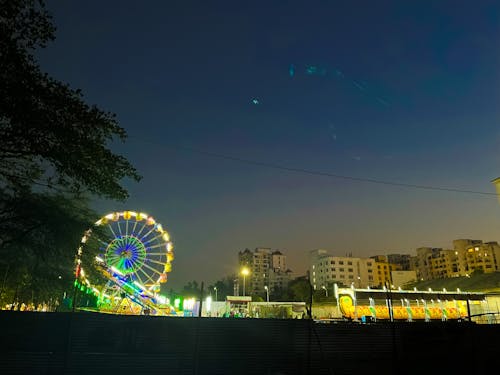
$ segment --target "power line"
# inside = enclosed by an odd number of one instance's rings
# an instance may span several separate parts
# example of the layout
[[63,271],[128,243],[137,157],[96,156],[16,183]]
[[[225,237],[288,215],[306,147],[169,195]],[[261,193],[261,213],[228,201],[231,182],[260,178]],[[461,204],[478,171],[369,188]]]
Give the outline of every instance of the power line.
[[417,184],[399,183],[390,181],[375,179],[357,177],[345,175],[341,175],[332,173],[301,168],[291,167],[248,159],[217,153],[196,149],[184,146],[174,146],[176,147],[200,154],[223,159],[230,160],[247,164],[282,170],[313,175],[361,182],[365,182],[384,185],[405,187],[409,188],[440,191],[464,193],[491,196],[498,196],[494,193],[460,189]]

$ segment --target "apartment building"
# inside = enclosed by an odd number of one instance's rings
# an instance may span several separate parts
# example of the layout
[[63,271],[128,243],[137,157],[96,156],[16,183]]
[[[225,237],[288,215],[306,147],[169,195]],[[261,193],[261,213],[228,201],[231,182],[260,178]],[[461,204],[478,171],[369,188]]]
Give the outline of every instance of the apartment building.
[[385,280],[390,282],[390,265],[384,260],[369,258],[361,258],[349,256],[335,256],[330,254],[327,250],[321,249],[310,250],[309,278],[314,289],[326,288],[335,283],[341,286],[353,286],[357,288],[363,288],[384,285]]
[[[292,276],[292,271],[287,268],[286,261],[286,255],[279,251],[260,247],[262,248],[255,248],[252,252],[249,248],[239,252],[238,257],[240,270],[245,267],[249,270],[249,274],[245,276],[246,290],[246,294],[261,295],[266,295],[265,287],[267,286],[270,293],[278,289],[286,289]],[[243,277],[240,274],[240,279]]]
[[480,240],[463,239],[453,240],[454,251],[457,258],[458,272],[460,276],[468,276],[475,270],[480,270],[485,273],[490,273],[500,271],[500,247],[498,243],[493,241],[484,243]]
[[453,249],[448,249],[424,247],[416,249],[416,256],[410,259],[410,268],[416,271],[417,280],[428,280],[440,278],[447,278],[463,276],[470,276],[471,273],[477,270],[486,273],[500,271],[500,247],[497,242],[487,242],[483,243],[481,240],[463,239],[458,239],[453,241]]

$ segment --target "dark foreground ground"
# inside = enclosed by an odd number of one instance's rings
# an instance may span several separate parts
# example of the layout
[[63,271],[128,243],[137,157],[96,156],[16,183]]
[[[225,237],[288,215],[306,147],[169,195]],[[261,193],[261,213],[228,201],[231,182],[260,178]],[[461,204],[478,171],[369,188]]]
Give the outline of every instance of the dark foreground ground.
[[465,322],[407,323],[382,323],[372,324],[340,323],[320,324],[305,320],[204,318],[180,318],[141,316],[118,316],[88,313],[36,313],[0,311],[0,374],[229,374],[420,374],[483,374],[493,367],[496,372],[500,353],[500,325],[478,325]]

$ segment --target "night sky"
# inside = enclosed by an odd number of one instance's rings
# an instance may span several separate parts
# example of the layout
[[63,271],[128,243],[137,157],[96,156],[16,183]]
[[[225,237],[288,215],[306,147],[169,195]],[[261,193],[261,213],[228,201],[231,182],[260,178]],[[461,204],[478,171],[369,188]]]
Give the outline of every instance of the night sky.
[[[95,209],[101,214],[126,209],[148,212],[171,233],[176,255],[168,284],[178,289],[190,279],[210,283],[237,271],[237,253],[246,248],[269,247],[283,251],[295,276],[305,274],[309,249],[324,248],[341,257],[350,252],[355,258],[398,252],[414,255],[417,247],[425,246],[451,248],[453,239],[466,238],[500,242],[500,209],[491,180],[500,175],[500,3],[496,1],[207,1],[86,1],[47,1],[57,27],[56,41],[38,54],[42,69],[83,91],[85,100],[115,114],[130,136],[125,144],[112,144],[113,149],[127,157],[144,177],[140,183],[125,182],[132,196],[124,203],[95,201]],[[446,191],[432,188],[464,190],[487,194]],[[430,186],[426,189],[402,185]]]

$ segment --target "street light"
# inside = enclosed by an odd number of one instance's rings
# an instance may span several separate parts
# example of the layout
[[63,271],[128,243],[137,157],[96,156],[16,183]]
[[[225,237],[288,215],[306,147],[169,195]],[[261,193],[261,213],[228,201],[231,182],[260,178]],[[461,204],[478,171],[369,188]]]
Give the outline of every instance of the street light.
[[324,289],[326,293],[326,297],[328,297],[328,290],[327,289],[323,284],[322,289]]
[[245,290],[246,276],[249,275],[249,271],[248,268],[244,267],[243,267],[241,271],[241,273],[243,276],[243,296],[245,296]]
[[500,204],[500,177],[498,177],[491,181],[495,187],[497,192],[497,197]]
[[218,300],[217,295],[217,287],[213,286],[215,287],[213,288],[215,292],[215,301],[217,301]]
[[267,303],[269,303],[269,290],[267,284],[266,286],[264,286],[265,291],[266,289],[266,293]]

